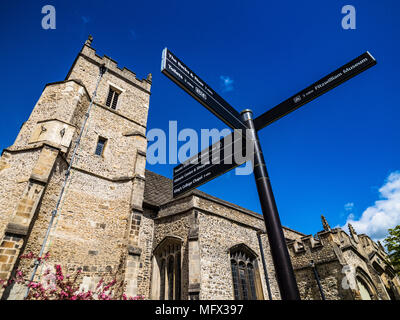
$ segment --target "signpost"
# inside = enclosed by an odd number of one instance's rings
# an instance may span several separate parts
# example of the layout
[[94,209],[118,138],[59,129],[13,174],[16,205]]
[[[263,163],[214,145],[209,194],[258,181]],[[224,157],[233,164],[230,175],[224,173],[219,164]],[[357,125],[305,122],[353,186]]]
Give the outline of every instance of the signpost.
[[332,89],[371,67],[375,65],[376,61],[368,51],[363,54],[313,84],[269,110],[255,119],[254,122],[256,130],[260,130],[268,125],[300,107]]
[[[240,139],[250,139],[254,148],[253,160],[254,174],[273,260],[282,300],[299,300],[300,298],[293,269],[291,263],[276,205],[257,132],[268,125],[349,79],[375,65],[376,61],[368,51],[273,108],[253,120],[252,110],[245,110],[240,114],[224,100],[180,60],[167,49],[163,49],[162,72],[233,129],[246,129],[246,134],[242,134]],[[233,161],[229,163],[222,161],[238,152],[247,151],[242,148],[238,150],[230,147],[231,134],[195,156],[174,168],[173,191],[174,197],[189,191],[247,161],[245,158],[242,163]],[[219,157],[219,164],[212,161],[216,153]],[[218,152],[213,152],[216,146],[220,148]]]
[[[235,134],[231,133],[216,143],[202,151],[198,154],[173,169],[173,196],[176,197],[181,194],[196,188],[201,185],[234,168],[246,162],[251,159],[251,153],[246,154],[246,142],[244,136],[239,133]],[[247,159],[242,156],[247,154]],[[240,162],[236,161],[240,159]]]
[[184,90],[219,118],[230,127],[234,129],[246,129],[246,125],[242,122],[240,114],[222,98],[197,75],[165,47],[162,54],[162,61],[161,72],[163,73]]

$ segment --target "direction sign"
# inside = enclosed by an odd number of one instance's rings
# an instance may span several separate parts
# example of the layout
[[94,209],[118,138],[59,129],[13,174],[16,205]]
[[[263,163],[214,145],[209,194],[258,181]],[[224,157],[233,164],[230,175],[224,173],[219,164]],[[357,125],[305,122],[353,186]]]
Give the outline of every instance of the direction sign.
[[245,129],[246,127],[241,118],[240,113],[231,106],[221,97],[205,82],[172,53],[166,47],[162,54],[162,62],[161,71],[174,82],[188,93],[205,107],[219,118],[230,127],[234,129]]
[[224,173],[241,165],[247,161],[252,159],[252,153],[250,152],[246,153],[246,141],[243,135],[239,133],[235,134],[231,133],[216,143],[212,145],[173,169],[173,197],[176,197],[183,193],[187,192],[215,178]]
[[[242,161],[235,161],[231,156],[243,151],[244,141],[252,141],[251,148],[252,161],[254,165],[254,175],[270,246],[270,247],[282,300],[299,300],[300,296],[282,228],[269,177],[267,171],[257,132],[261,129],[347,80],[376,64],[376,60],[367,52],[290,98],[253,120],[251,110],[242,110],[244,122],[240,119],[240,115],[179,60],[165,48],[163,52],[162,71],[166,75],[227,124],[233,128],[248,129],[245,134],[233,135],[243,142],[241,146],[235,150],[235,144],[232,144],[232,133],[182,164],[174,168],[173,191],[174,197],[195,188],[208,181],[241,164]],[[216,155],[218,161],[213,161]],[[250,134],[250,139],[245,136]],[[226,158],[230,159],[227,164]]]
[[355,59],[306,88],[258,117],[254,121],[255,129],[259,130],[309,102],[360,73],[375,65],[376,61],[368,51]]
[[[261,129],[307,103],[326,92],[376,64],[376,61],[368,51],[350,62],[301,91],[258,117],[254,121],[256,131]],[[206,148],[205,150],[178,166],[174,168],[174,176],[173,181],[174,189],[173,193],[174,197],[191,190],[246,162],[226,164],[228,163],[211,163],[206,165],[202,165],[199,159],[210,158],[211,148]],[[227,144],[227,140],[231,141],[233,134],[231,134],[210,147],[212,148],[220,144],[222,152],[225,152],[223,146]],[[243,140],[242,145],[246,145]],[[197,161],[197,164],[192,163]]]

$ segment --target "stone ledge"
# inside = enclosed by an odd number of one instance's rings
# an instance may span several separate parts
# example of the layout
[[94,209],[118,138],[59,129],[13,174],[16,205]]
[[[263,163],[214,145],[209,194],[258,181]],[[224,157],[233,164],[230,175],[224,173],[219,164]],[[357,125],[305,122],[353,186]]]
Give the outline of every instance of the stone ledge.
[[188,240],[190,241],[194,241],[198,240],[199,236],[199,227],[197,226],[195,227],[191,227],[189,230]]
[[141,150],[137,150],[137,153],[142,156],[146,157],[146,152],[145,152]]
[[11,233],[24,236],[28,234],[29,227],[28,226],[24,226],[20,224],[14,223],[8,223],[8,224],[5,231],[7,233]]
[[48,177],[45,178],[39,175],[35,174],[31,174],[30,178],[29,180],[33,182],[37,182],[41,184],[47,184],[48,180]]
[[200,283],[192,283],[194,284],[189,284],[189,288],[188,289],[189,293],[196,293],[200,292]]
[[132,205],[131,206],[131,210],[134,211],[138,212],[143,213],[143,208],[134,204]]
[[130,245],[128,245],[128,252],[130,255],[139,256],[141,255],[142,250],[141,248]]
[[139,131],[135,130],[133,131],[127,132],[122,135],[128,137],[134,136],[138,136],[142,137],[146,139],[146,135]]

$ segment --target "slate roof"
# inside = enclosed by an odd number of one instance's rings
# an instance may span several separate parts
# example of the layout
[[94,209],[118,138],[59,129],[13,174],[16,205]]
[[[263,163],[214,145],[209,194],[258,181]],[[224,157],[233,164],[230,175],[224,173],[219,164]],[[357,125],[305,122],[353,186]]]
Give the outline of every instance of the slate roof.
[[157,206],[170,201],[173,199],[172,192],[172,180],[163,176],[148,170],[146,169],[145,174],[144,202]]
[[[159,206],[167,203],[174,200],[172,193],[173,184],[172,180],[168,178],[148,170],[145,170],[145,179],[144,202],[154,205]],[[250,214],[260,216],[259,214],[234,204],[210,195],[206,193],[196,189],[191,191],[176,198],[181,198],[185,197],[189,195],[196,195],[205,198],[213,200],[235,208]]]
[[[144,202],[153,206],[159,206],[165,204],[174,200],[172,193],[173,184],[171,179],[158,174],[149,170],[145,170],[145,177]],[[194,195],[214,201],[254,216],[258,218],[263,218],[260,214],[224,200],[218,198],[196,189],[191,191],[178,197],[178,198],[182,198],[190,195]],[[304,235],[304,234],[300,232],[283,226],[283,228],[290,230],[299,234]]]

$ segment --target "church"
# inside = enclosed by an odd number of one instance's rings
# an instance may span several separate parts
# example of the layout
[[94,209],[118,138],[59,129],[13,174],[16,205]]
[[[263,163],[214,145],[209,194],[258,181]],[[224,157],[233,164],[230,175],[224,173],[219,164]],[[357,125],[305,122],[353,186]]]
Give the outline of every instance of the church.
[[[63,81],[47,84],[27,121],[23,123],[14,143],[2,151],[0,162],[0,279],[9,280],[19,269],[36,281],[41,281],[45,268],[19,257],[30,252],[36,255],[50,252],[49,265],[60,264],[65,272],[72,273],[81,270],[81,288],[92,291],[101,278],[112,277],[124,282],[123,292],[128,296],[142,295],[147,300],[280,300],[280,294],[262,215],[197,190],[172,198],[172,180],[146,169],[146,129],[152,81],[151,73],[144,79],[138,79],[133,71],[119,67],[116,61],[105,55],[100,57],[92,46],[93,37],[89,37],[81,49]],[[285,227],[283,229],[302,300],[400,300],[400,279],[390,264],[383,246],[364,234],[357,234],[350,225],[348,231],[331,227],[322,216],[322,230],[315,235],[310,235]],[[26,291],[24,285],[16,284],[0,291],[1,299],[23,299]]]

